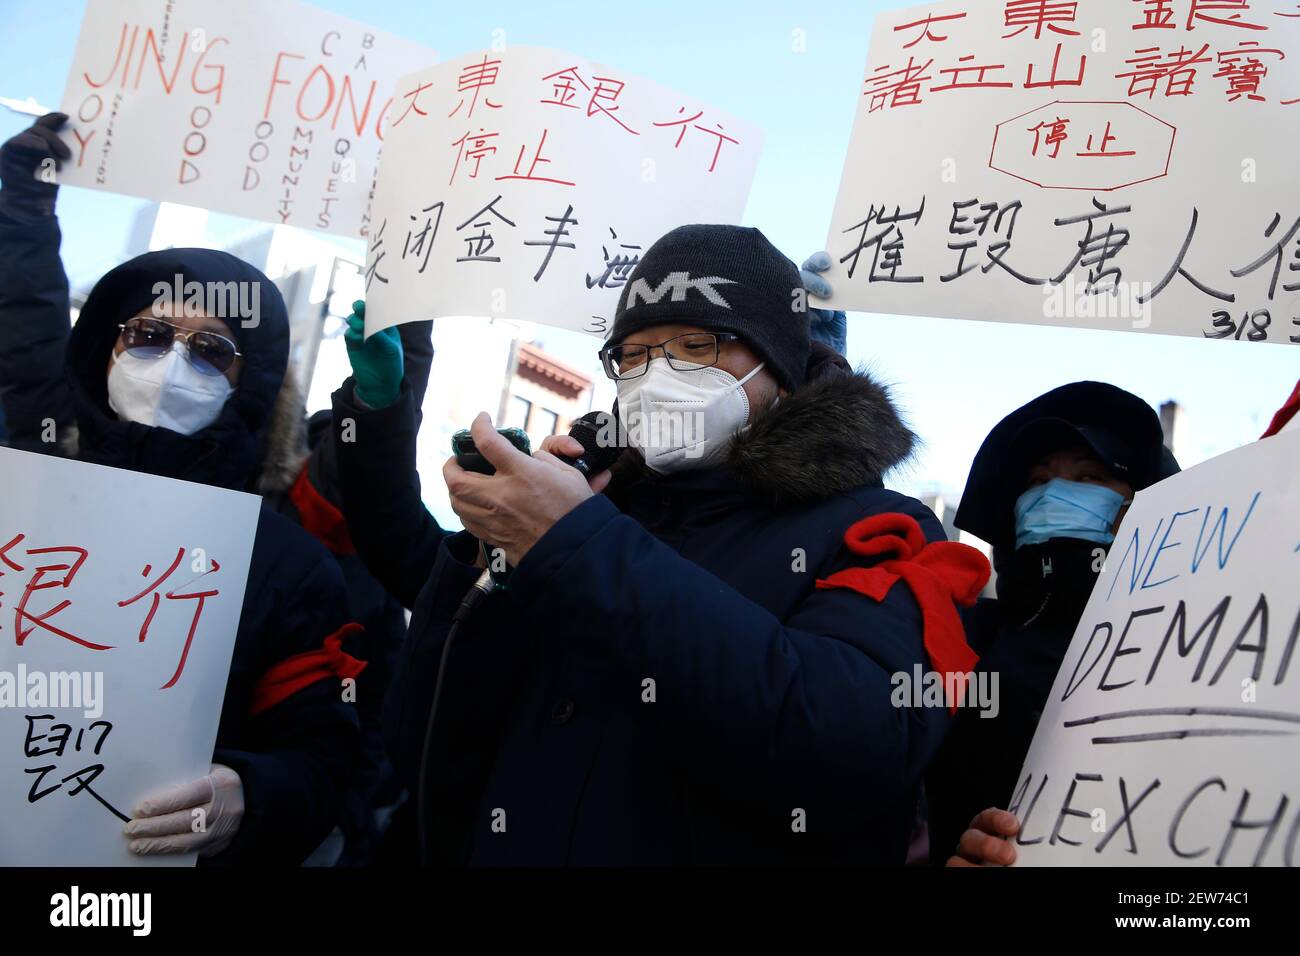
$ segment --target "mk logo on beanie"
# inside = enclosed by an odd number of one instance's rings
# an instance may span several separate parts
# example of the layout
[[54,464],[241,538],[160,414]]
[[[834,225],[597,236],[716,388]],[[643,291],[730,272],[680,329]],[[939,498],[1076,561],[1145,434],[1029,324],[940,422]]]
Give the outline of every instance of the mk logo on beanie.
[[730,309],[730,305],[717,291],[714,286],[720,284],[735,284],[735,280],[714,276],[692,278],[687,271],[669,272],[656,288],[652,288],[648,280],[639,277],[632,283],[625,308],[633,308],[641,301],[653,304],[659,302],[670,289],[672,294],[670,302],[685,302],[687,292],[693,289],[703,294],[707,300],[715,305]]
[[756,229],[728,225],[696,224],[677,227],[655,242],[640,259],[622,292],[606,344],[618,344],[635,331],[659,325],[674,325],[735,334],[764,361],[783,388],[792,389],[804,383],[810,348],[809,319],[798,269]]

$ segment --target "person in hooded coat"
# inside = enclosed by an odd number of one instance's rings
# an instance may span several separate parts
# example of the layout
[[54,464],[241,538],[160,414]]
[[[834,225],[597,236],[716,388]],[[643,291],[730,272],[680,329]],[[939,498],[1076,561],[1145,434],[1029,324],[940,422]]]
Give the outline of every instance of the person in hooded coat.
[[[339,822],[343,844],[332,864],[338,866],[370,866],[381,862],[378,855],[393,809],[404,799],[404,792],[388,758],[382,740],[382,705],[407,631],[404,609],[368,571],[356,550],[344,515],[331,431],[332,411],[325,409],[311,416],[306,433],[310,452],[287,493],[266,495],[269,504],[313,535],[334,557],[345,580],[349,617],[361,625],[364,630],[349,641],[349,650],[367,664],[356,680],[355,698],[362,736],[362,761],[355,780],[345,798],[345,811]],[[404,367],[408,380],[415,369],[428,370],[428,362],[412,361],[412,349],[404,347]],[[429,343],[429,329],[413,330],[420,345]],[[402,333],[427,322],[402,325]],[[413,396],[424,394],[419,383],[412,387]],[[403,347],[409,344],[409,335],[402,334]]]
[[975,457],[954,524],[992,545],[997,599],[983,599],[962,613],[968,639],[980,658],[975,680],[997,678],[995,716],[968,709],[958,714],[926,778],[931,862],[939,866],[954,852],[977,814],[990,818],[1010,801],[1046,700],[1128,503],[1135,493],[1180,470],[1165,444],[1158,414],[1139,397],[1107,383],[1083,381],[1055,388],[1007,415],[987,436]]
[[[477,865],[808,863],[903,863],[922,774],[948,723],[946,709],[894,705],[890,678],[935,667],[930,651],[953,653],[926,624],[946,612],[957,629],[942,635],[964,649],[952,592],[971,600],[988,575],[982,555],[943,540],[942,526],[921,503],[882,487],[884,474],[909,456],[914,440],[882,386],[809,338],[807,313],[790,310],[799,271],[757,231],[723,225],[675,229],[646,252],[624,290],[609,343],[666,339],[665,325],[688,326],[714,339],[716,363],[690,382],[719,379],[735,415],[715,437],[724,454],[699,454],[700,466],[673,468],[641,447],[625,449],[613,475],[587,480],[550,453],[575,454],[570,438],[552,436],[532,459],[510,448],[481,415],[472,428],[477,447],[499,466],[484,482],[537,482],[530,494],[560,515],[516,561],[510,545],[490,536],[512,560],[509,584],[479,605],[448,649],[452,618],[480,574],[479,543],[470,531],[443,536],[420,504],[411,408],[404,386],[392,405],[377,408],[351,379],[335,395],[335,420],[355,419],[355,441],[338,443],[345,509],[359,551],[378,578],[414,612],[398,675],[388,698],[385,728],[395,765],[421,803],[426,862]],[[904,580],[947,547],[974,554],[976,569],[959,585],[918,597]],[[454,506],[472,529],[482,517],[462,492],[471,479],[451,461],[444,470]],[[884,521],[895,533],[874,538],[863,521]],[[504,513],[499,531],[537,526]],[[430,736],[430,710],[439,680],[443,689]]]
[[[350,618],[362,625],[363,631],[353,639],[354,652],[368,663],[357,679],[355,698],[362,731],[362,762],[355,781],[345,799],[345,812],[339,823],[344,845],[332,862],[338,866],[369,866],[385,863],[380,854],[395,808],[400,809],[407,797],[393,770],[382,741],[382,704],[407,631],[403,606],[371,575],[356,551],[342,508],[342,498],[331,426],[332,410],[316,412],[307,424],[306,447],[299,470],[287,483],[287,491],[267,493],[267,502],[309,532],[334,556],[344,577]],[[388,355],[400,364],[418,423],[432,363],[432,319],[402,324],[385,342],[390,348]],[[325,852],[312,858],[314,862],[327,856]]]
[[[252,490],[260,474],[285,468],[284,430],[298,410],[293,400],[280,401],[288,363],[289,327],[284,303],[274,284],[255,268],[226,253],[203,249],[174,249],[138,256],[106,274],[90,292],[66,344],[66,376],[35,376],[13,361],[10,347],[22,350],[34,339],[67,334],[68,288],[58,256],[59,232],[52,201],[34,207],[9,169],[0,197],[0,352],[5,353],[6,404],[19,436],[38,437],[42,418],[56,422],[58,441],[29,440],[30,450],[73,453],[80,460],[237,490]],[[129,849],[140,854],[198,851],[201,862],[214,865],[299,864],[334,826],[358,759],[358,722],[354,707],[343,700],[339,677],[356,676],[362,665],[343,652],[340,641],[357,628],[348,619],[341,575],[332,557],[302,529],[264,505],[260,513],[210,775],[142,800],[125,829]],[[239,283],[259,306],[248,320],[189,314],[154,287],[173,284]],[[225,375],[195,375],[193,331],[216,332],[232,341],[239,355]],[[174,325],[171,346],[142,359],[125,351],[121,327],[140,316]],[[207,831],[193,834],[190,810],[205,808]],[[115,506],[129,513],[129,501]]]

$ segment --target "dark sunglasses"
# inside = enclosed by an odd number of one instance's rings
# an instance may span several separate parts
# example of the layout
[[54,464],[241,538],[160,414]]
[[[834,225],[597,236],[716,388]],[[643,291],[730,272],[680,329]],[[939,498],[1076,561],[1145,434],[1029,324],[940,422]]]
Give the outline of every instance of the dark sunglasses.
[[126,351],[134,357],[146,359],[159,359],[168,352],[177,338],[185,343],[185,355],[190,364],[201,373],[209,375],[225,374],[240,355],[234,341],[213,332],[187,330],[159,319],[144,317],[135,317],[120,325],[120,339]]

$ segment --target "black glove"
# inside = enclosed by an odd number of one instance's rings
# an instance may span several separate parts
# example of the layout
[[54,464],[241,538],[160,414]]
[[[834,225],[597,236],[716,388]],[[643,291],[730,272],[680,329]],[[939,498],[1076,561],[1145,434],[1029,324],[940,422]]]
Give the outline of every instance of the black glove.
[[67,114],[53,112],[38,118],[32,126],[8,140],[0,148],[0,212],[20,220],[31,220],[53,216],[58,187],[53,172],[61,166],[62,161],[71,158],[71,150],[56,133],[68,120]]

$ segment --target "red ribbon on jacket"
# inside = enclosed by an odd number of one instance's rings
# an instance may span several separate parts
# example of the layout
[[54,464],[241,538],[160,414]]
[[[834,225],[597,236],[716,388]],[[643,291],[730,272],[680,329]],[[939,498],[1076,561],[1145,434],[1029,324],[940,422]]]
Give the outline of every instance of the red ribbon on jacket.
[[346,636],[365,630],[359,623],[350,622],[324,639],[322,648],[298,654],[282,660],[263,675],[253,690],[249,713],[255,715],[272,707],[308,686],[326,679],[355,678],[366,668],[367,662],[356,659],[342,650],[342,641]]
[[289,492],[289,497],[299,514],[300,524],[332,553],[338,555],[350,555],[356,552],[343,513],[321,494],[311,482],[308,473],[308,464],[305,463],[298,477]]
[[[899,579],[907,584],[922,612],[924,646],[932,668],[943,676],[945,690],[955,688],[974,667],[979,658],[968,644],[956,605],[972,606],[989,580],[991,568],[986,557],[974,547],[955,542],[927,542],[917,520],[903,513],[882,513],[857,521],[843,535],[848,550],[868,558],[884,558],[870,567],[849,567],[816,582],[817,589],[850,588],[880,603]],[[958,701],[950,694],[948,702],[950,713],[955,711]]]

